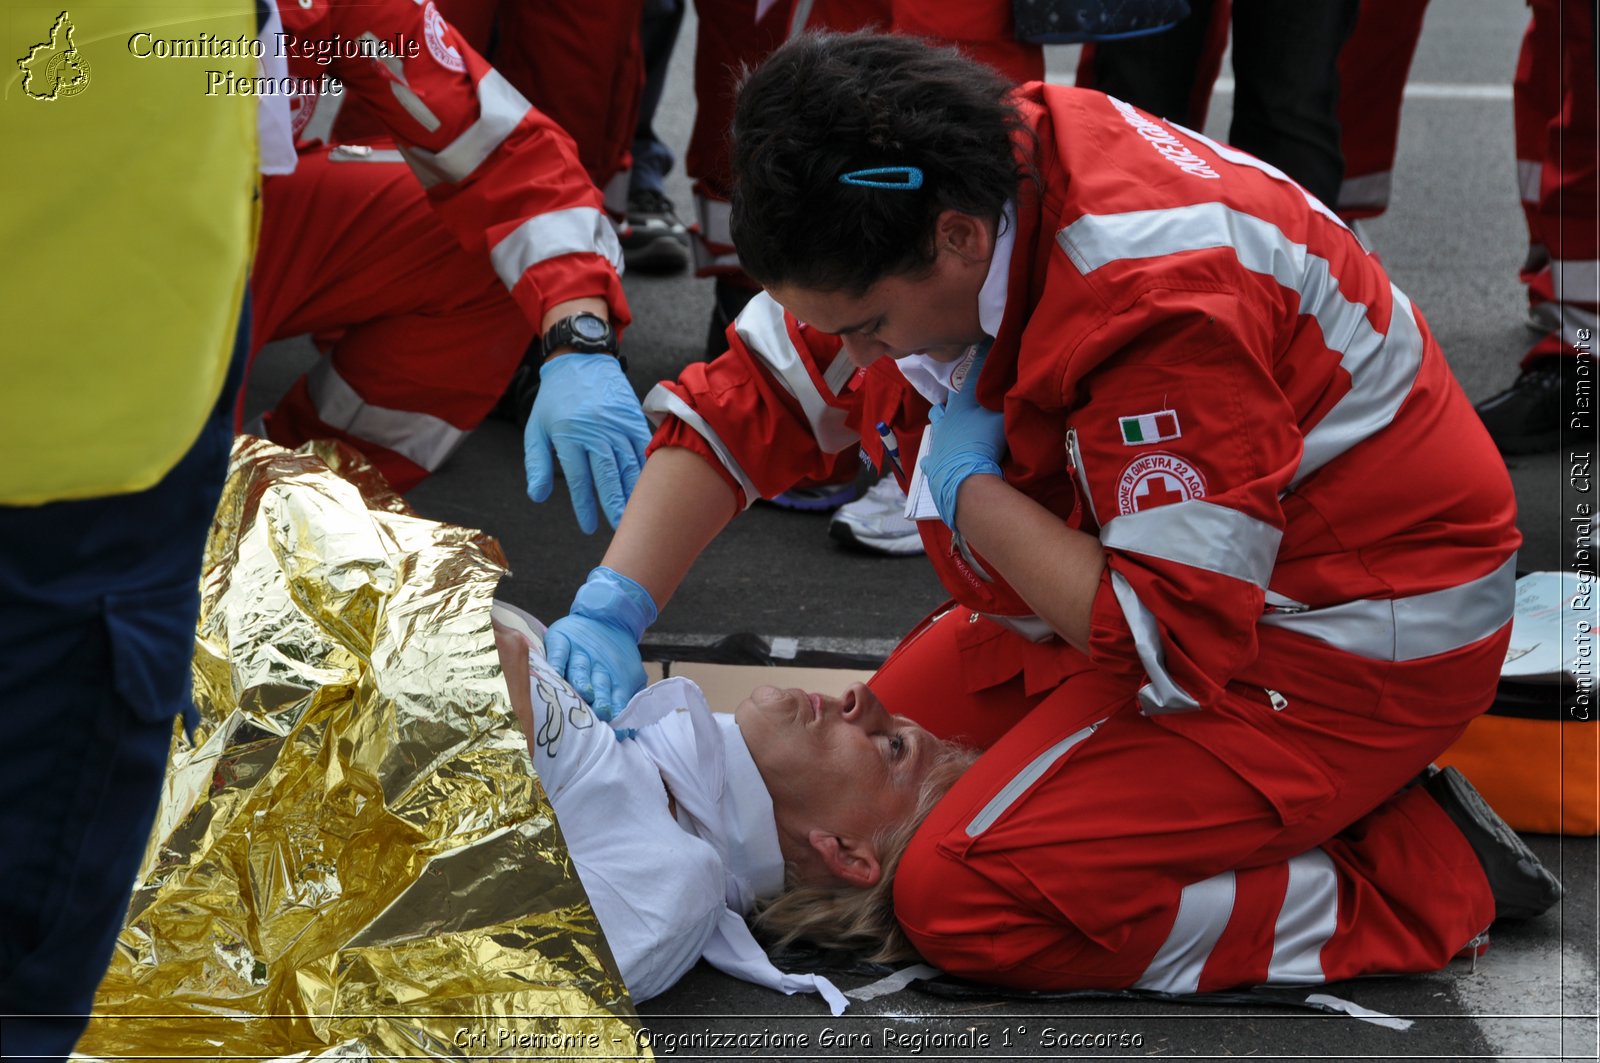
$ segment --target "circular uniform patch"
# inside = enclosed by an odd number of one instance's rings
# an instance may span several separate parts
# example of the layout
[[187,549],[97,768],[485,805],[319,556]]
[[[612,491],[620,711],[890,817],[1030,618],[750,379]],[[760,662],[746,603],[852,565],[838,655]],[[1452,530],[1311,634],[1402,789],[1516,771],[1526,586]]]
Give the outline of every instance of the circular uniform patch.
[[297,141],[305,129],[309,124],[314,114],[320,94],[315,89],[316,82],[309,78],[303,80],[311,87],[309,92],[299,92],[289,97],[292,134]]
[[445,35],[446,23],[430,0],[424,9],[424,34],[430,52],[436,61],[446,68],[456,72],[464,72],[465,62],[459,51],[447,41]]
[[1205,479],[1192,464],[1173,454],[1158,451],[1141,454],[1127,465],[1121,475],[1117,490],[1118,514],[1130,514],[1172,503],[1206,497]]

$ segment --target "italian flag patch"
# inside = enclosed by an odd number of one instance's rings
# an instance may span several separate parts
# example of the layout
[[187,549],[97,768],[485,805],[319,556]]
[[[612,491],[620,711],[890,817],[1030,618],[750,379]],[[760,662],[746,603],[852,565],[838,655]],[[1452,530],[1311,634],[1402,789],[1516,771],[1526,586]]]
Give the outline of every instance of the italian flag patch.
[[1181,430],[1176,412],[1169,409],[1147,414],[1119,418],[1119,424],[1124,445],[1132,446],[1162,442],[1181,437]]

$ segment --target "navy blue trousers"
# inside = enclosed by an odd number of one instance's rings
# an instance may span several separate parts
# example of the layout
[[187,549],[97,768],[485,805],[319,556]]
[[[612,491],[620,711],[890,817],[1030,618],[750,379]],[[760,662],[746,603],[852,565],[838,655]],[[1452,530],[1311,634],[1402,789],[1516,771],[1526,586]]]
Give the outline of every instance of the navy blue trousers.
[[139,493],[29,507],[0,507],[0,987],[0,1048],[6,1054],[64,1058],[83,1031],[97,986],[107,968],[157,807],[175,716],[193,717],[190,674],[202,551],[225,477],[232,436],[231,412],[247,345],[247,305],[223,392],[193,447],[157,485]]

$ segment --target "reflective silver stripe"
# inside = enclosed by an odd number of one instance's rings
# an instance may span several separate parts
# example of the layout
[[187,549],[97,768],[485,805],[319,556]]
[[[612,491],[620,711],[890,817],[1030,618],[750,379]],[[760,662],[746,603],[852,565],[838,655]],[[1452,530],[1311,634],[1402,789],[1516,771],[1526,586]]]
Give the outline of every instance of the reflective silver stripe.
[[1573,302],[1593,305],[1600,297],[1600,263],[1595,260],[1570,260],[1554,259],[1550,264],[1556,300],[1564,302]]
[[1589,344],[1600,327],[1600,316],[1593,311],[1585,310],[1571,305],[1563,304],[1560,311],[1560,326],[1563,340],[1568,346],[1575,347],[1580,343]]
[[1193,499],[1115,517],[1101,529],[1100,539],[1105,547],[1173,561],[1247,582],[1266,589],[1283,533],[1269,524],[1232,509],[1197,499]]
[[1164,652],[1156,619],[1137,597],[1126,577],[1113,570],[1111,577],[1113,590],[1134,638],[1136,650],[1150,682],[1139,689],[1138,696],[1142,711],[1148,715],[1199,710],[1198,701],[1177,685],[1165,669]]
[[730,250],[734,247],[731,232],[731,203],[726,200],[711,197],[702,193],[696,196],[696,204],[700,225],[700,237],[709,245],[719,251]]
[[1096,524],[1100,524],[1096,509],[1092,490],[1082,456],[1075,427],[1069,428],[1066,434],[1066,443],[1069,460],[1076,472],[1078,480],[1083,492],[1083,499],[1090,515]]
[[418,147],[402,147],[402,151],[425,188],[444,182],[457,183],[471,175],[504,141],[519,124],[530,108],[528,101],[499,73],[491,69],[485,73],[476,86],[480,114],[476,121],[437,154]]
[[1390,202],[1393,172],[1385,171],[1345,179],[1341,184],[1337,200],[1339,208],[1344,209],[1355,207],[1384,207]]
[[849,358],[841,347],[824,373],[824,381],[834,395],[838,395],[855,375],[858,368]]
[[1390,423],[1415,380],[1422,358],[1422,339],[1406,297],[1391,284],[1392,310],[1388,336],[1376,331],[1366,317],[1366,306],[1351,301],[1341,292],[1326,260],[1291,240],[1274,224],[1216,203],[1202,203],[1185,207],[1079,218],[1058,233],[1058,242],[1076,265],[1086,273],[1116,261],[1213,248],[1232,248],[1244,268],[1270,277],[1299,295],[1301,311],[1317,320],[1326,346],[1340,355],[1340,363],[1351,379],[1351,389],[1305,436],[1305,449],[1293,483],[1299,483],[1333,458]]
[[1319,958],[1321,950],[1335,932],[1338,912],[1338,877],[1331,859],[1321,849],[1314,849],[1288,860],[1288,883],[1283,904],[1275,924],[1273,950],[1266,982],[1273,985],[1300,985],[1319,984],[1327,980]]
[[998,614],[982,613],[983,617],[998,625],[1006,628],[1032,642],[1042,643],[1059,636],[1046,621],[1036,615],[1014,616]]
[[761,497],[760,493],[726,444],[704,419],[679,396],[663,384],[656,384],[646,396],[642,404],[653,425],[658,425],[669,415],[677,417],[688,425],[703,438],[744,492],[746,509]]
[[[390,92],[412,118],[430,132],[437,130],[443,123],[410,87],[405,74],[403,60],[396,54],[375,54],[373,60],[388,69],[395,79],[389,82]],[[385,42],[381,42],[372,31],[363,32],[359,39],[377,46],[372,50],[380,52],[386,48]]]
[[631,166],[627,169],[617,171],[602,189],[603,204],[607,211],[617,217],[626,216],[629,190],[631,183],[632,170]]
[[1040,778],[1069,751],[1088,737],[1106,721],[1100,720],[1074,733],[1054,744],[1027,764],[986,804],[966,827],[965,832],[968,837],[978,837],[988,829]]
[[1491,636],[1511,620],[1514,606],[1516,555],[1489,574],[1451,588],[1396,599],[1365,599],[1292,613],[1279,612],[1263,615],[1259,622],[1310,637],[1366,659],[1386,661],[1410,661],[1452,651]]
[[[1351,388],[1304,437],[1303,456],[1290,485],[1294,487],[1342,453],[1388,426],[1410,393],[1421,366],[1423,351],[1422,337],[1407,297],[1391,283],[1391,316],[1387,338],[1376,333],[1362,315],[1358,325],[1352,317],[1343,321],[1355,332],[1347,346],[1328,345],[1341,353],[1341,366],[1351,376]],[[1328,335],[1328,323],[1323,323],[1324,335]]]
[[513,289],[527,270],[535,265],[566,254],[589,253],[604,256],[620,275],[623,266],[621,249],[610,221],[602,211],[592,207],[574,207],[540,214],[527,219],[495,245],[490,254],[492,265],[507,289]]
[[1525,203],[1536,204],[1540,197],[1540,188],[1542,180],[1542,161],[1517,160],[1517,167],[1520,199]]
[[1202,971],[1233,912],[1236,889],[1235,874],[1229,871],[1183,888],[1173,927],[1155,956],[1134,987],[1170,993],[1192,993],[1197,992]]
[[860,435],[846,426],[846,411],[828,404],[812,377],[806,363],[789,335],[783,308],[765,292],[759,292],[733,322],[735,330],[749,348],[800,405],[814,438],[826,453],[837,453],[860,445]]
[[1279,169],[1255,157],[1230,146],[1218,142],[1200,133],[1172,122],[1175,128],[1180,129],[1206,145],[1227,161],[1263,172],[1274,179],[1288,184],[1299,190],[1308,206],[1315,212],[1343,228],[1344,223],[1333,210]]
[[426,413],[389,408],[369,404],[334,369],[329,359],[323,358],[307,373],[309,395],[320,419],[356,438],[377,444],[400,454],[429,471],[436,469],[467,438],[468,432]]
[[1309,608],[1306,604],[1274,591],[1269,586],[1265,593],[1265,604],[1276,609],[1292,612],[1300,612]]
[[814,0],[797,0],[792,13],[786,39],[793,39],[805,30],[814,6]]
[[[1575,346],[1580,342],[1591,343],[1596,332],[1600,330],[1600,314],[1568,303],[1545,302],[1529,308],[1529,323],[1542,331],[1559,331],[1562,339],[1568,346]],[[1582,334],[1583,330],[1589,331],[1587,336]]]

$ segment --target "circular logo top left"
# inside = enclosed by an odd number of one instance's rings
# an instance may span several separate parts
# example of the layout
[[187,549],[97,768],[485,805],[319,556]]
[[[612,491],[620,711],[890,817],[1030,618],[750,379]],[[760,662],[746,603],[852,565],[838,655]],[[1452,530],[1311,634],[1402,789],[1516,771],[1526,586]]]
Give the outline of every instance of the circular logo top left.
[[50,29],[48,39],[33,46],[16,62],[22,73],[21,87],[27,97],[44,102],[51,102],[79,95],[87,89],[91,74],[89,62],[73,43],[74,27],[68,12],[63,10]]

